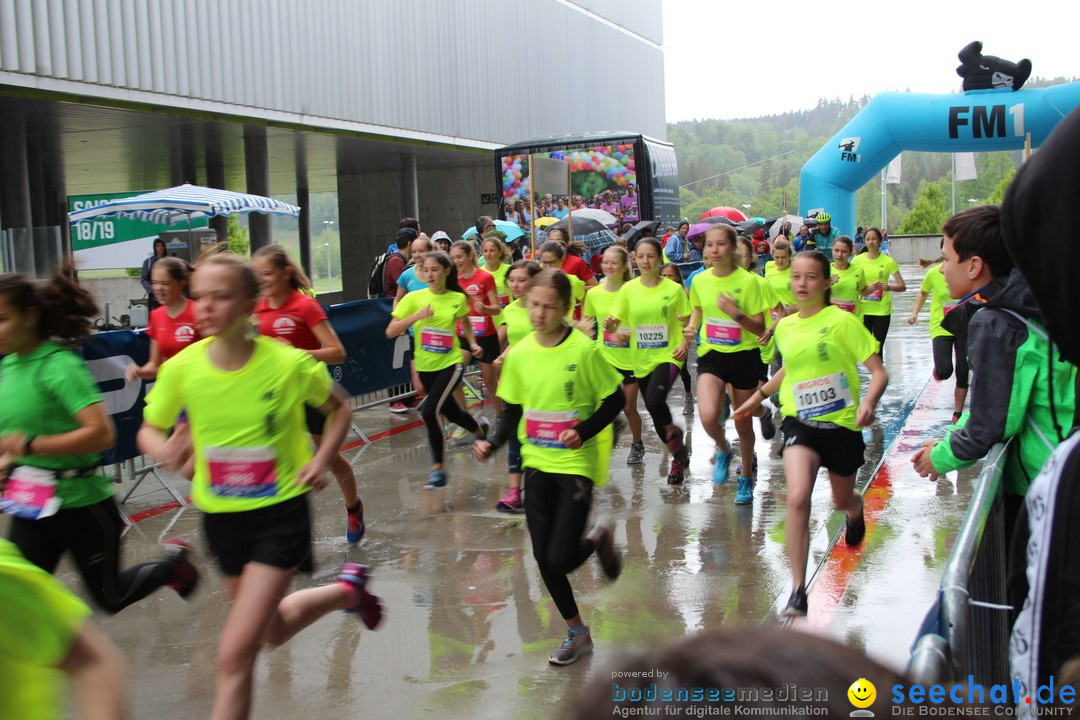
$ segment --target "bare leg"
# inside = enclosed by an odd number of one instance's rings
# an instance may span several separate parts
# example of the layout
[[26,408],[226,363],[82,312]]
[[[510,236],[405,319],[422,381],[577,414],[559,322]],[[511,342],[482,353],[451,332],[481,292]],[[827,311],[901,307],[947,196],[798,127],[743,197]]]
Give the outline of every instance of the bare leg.
[[642,442],[642,421],[641,416],[638,410],[638,403],[639,389],[637,383],[623,384],[623,388],[625,395],[625,401],[624,410],[631,432],[633,442],[638,443]]
[[[748,477],[752,476],[754,450],[756,438],[753,430],[752,417],[747,417],[740,420],[735,420],[735,428],[740,440],[740,446],[743,474]],[[731,387],[730,389],[733,396],[733,402],[732,407],[736,408],[741,407],[757,390],[741,390]]]
[[[720,378],[710,373],[703,373],[698,375],[698,391],[697,396],[699,411],[699,419],[708,435],[714,440],[721,451],[726,451],[731,448],[725,436],[724,427],[719,421],[720,413],[726,389],[725,384]],[[744,467],[748,466],[744,462]]]
[[788,491],[785,535],[794,588],[805,587],[809,542],[809,527],[810,499],[817,472],[820,466],[820,458],[814,450],[800,445],[795,445],[784,448],[783,462]]

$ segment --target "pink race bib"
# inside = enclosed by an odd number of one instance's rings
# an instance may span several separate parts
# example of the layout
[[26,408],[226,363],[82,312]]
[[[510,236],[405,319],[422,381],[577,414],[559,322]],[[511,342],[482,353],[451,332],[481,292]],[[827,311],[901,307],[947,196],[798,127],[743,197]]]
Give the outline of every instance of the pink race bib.
[[206,449],[205,455],[209,470],[211,492],[220,497],[247,498],[263,498],[276,496],[276,455],[270,447],[250,447],[240,448],[216,447]]
[[738,345],[741,341],[742,337],[742,329],[736,321],[726,319],[709,317],[711,318],[706,318],[706,342],[711,345],[728,346]]
[[53,473],[48,470],[26,466],[19,466],[14,469],[7,483],[3,497],[0,501],[0,505],[5,513],[24,519],[35,520],[55,515],[61,504],[60,499],[56,497],[57,482]]
[[856,304],[854,300],[832,299],[831,303],[835,306],[847,312],[852,313],[856,313]]
[[455,336],[451,331],[444,328],[422,327],[420,335],[421,341],[421,347],[424,351],[437,354],[444,354],[449,353],[455,342]]
[[878,290],[871,293],[862,296],[862,300],[868,302],[881,302],[883,295],[883,291]]
[[563,431],[574,428],[578,423],[578,414],[577,410],[565,411],[550,411],[526,410],[524,414],[526,434],[526,438],[529,443],[537,446],[555,449],[568,449],[559,439]]

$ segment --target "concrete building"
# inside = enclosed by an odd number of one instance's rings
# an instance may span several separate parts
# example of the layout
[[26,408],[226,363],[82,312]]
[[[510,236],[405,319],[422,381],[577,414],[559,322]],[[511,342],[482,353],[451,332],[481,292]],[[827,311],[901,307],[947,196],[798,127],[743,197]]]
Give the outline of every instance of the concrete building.
[[[70,243],[66,217],[69,196],[145,191],[187,182],[290,199],[303,208],[297,233],[305,267],[312,266],[312,238],[333,223],[340,235],[344,290],[324,302],[364,297],[372,258],[391,242],[401,216],[417,216],[426,230],[446,229],[453,237],[496,206],[481,204],[481,195],[497,191],[491,149],[531,137],[625,129],[665,138],[661,5],[659,0],[295,0],[0,0],[0,226],[9,249],[8,264],[39,270],[54,247]],[[252,215],[249,228],[253,247],[274,241],[268,218]],[[315,196],[336,193],[336,219],[312,218]]]

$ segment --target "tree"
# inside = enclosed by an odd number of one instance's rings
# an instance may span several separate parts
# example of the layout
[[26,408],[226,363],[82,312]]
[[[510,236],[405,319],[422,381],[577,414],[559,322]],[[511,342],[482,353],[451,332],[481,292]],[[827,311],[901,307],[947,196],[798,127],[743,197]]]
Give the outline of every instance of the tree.
[[990,194],[988,201],[991,204],[1001,204],[1010,185],[1016,174],[1016,170],[1014,166],[999,182],[998,184]]
[[227,235],[228,249],[234,253],[243,256],[249,255],[250,249],[250,243],[247,228],[241,225],[236,216],[228,216],[227,225]]
[[938,183],[932,183],[925,186],[915,201],[914,207],[901,224],[898,230],[899,234],[936,234],[941,231],[941,227],[948,216],[946,205],[945,195]]

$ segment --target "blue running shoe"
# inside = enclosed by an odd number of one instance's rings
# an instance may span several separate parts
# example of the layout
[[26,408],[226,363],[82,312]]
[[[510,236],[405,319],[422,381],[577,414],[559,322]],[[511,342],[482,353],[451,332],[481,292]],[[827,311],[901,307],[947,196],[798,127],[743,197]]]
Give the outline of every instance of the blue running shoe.
[[751,504],[753,500],[753,482],[752,478],[744,476],[738,476],[737,481],[738,485],[736,494],[733,502],[738,505],[742,505]]
[[715,456],[715,463],[713,473],[713,482],[718,485],[724,484],[728,479],[733,452],[730,447],[727,451],[718,450]]
[[446,487],[448,483],[447,473],[443,470],[433,470],[430,474],[427,482],[424,488],[430,490],[435,489],[441,489]]
[[364,520],[363,507],[362,502],[358,500],[356,508],[352,509],[346,508],[347,514],[347,518],[346,537],[348,544],[354,545],[359,543],[362,539],[365,533],[366,528]]

